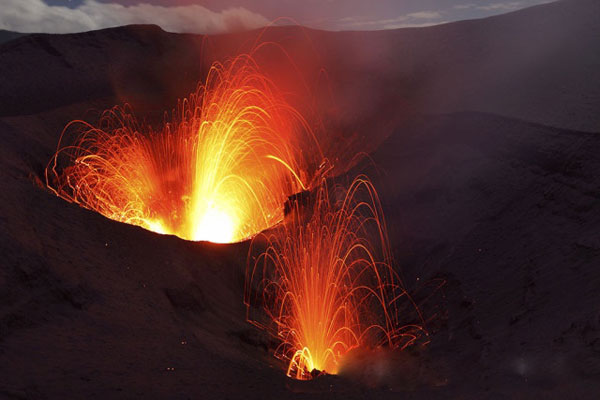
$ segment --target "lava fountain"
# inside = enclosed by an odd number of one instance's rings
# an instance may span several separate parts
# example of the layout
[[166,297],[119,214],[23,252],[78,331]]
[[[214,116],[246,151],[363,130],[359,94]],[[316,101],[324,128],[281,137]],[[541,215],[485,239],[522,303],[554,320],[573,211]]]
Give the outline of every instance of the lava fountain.
[[413,311],[418,312],[393,269],[385,224],[376,191],[366,176],[358,176],[346,191],[335,190],[331,196],[325,182],[317,188],[309,206],[296,202],[284,224],[271,232],[256,236],[256,240],[264,236],[265,250],[257,257],[249,258],[247,273],[245,301],[248,312],[248,321],[270,333],[279,344],[275,351],[275,356],[287,362],[287,375],[300,380],[310,379],[317,370],[336,375],[345,354],[356,348],[370,348],[385,345],[395,348],[409,346],[424,332],[418,316],[413,324],[400,325],[399,302],[404,299]]
[[[188,98],[181,101],[160,129],[155,130],[137,120],[129,106],[117,107],[104,112],[97,127],[82,121],[72,121],[63,131],[55,154],[46,169],[46,185],[58,196],[115,220],[141,226],[154,232],[173,234],[186,239],[219,242],[236,242],[250,237],[282,220],[283,214],[282,205],[290,194],[307,188],[310,164],[304,155],[313,154],[319,157],[320,152],[308,123],[284,98],[271,81],[261,73],[251,56],[241,55],[226,63],[213,64],[204,83]],[[75,139],[73,144],[64,144],[72,135]]]

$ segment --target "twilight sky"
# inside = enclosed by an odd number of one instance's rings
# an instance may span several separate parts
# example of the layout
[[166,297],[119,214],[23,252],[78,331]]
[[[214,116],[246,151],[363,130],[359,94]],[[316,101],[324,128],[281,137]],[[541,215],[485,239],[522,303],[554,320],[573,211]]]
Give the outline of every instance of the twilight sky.
[[413,26],[424,26],[465,19],[478,18],[512,11],[552,0],[393,0],[196,0],[2,0],[0,11],[0,29],[24,32],[39,32],[62,33],[83,31],[128,24],[153,23],[171,32],[219,33],[234,30],[258,28],[279,17],[290,17],[305,26],[329,30],[367,30],[390,29]]

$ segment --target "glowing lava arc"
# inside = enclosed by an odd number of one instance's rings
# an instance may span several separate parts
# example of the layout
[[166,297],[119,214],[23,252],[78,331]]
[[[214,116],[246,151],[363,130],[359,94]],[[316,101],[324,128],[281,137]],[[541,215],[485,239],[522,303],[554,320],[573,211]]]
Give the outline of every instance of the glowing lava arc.
[[[200,85],[194,94],[180,102],[170,121],[157,131],[138,122],[128,106],[105,111],[97,128],[79,120],[71,122],[62,133],[56,153],[46,169],[47,186],[59,196],[115,220],[137,225],[156,232],[174,234],[186,239],[219,242],[234,242],[248,238],[283,220],[282,205],[288,196],[305,188],[310,175],[311,161],[305,158],[307,154],[322,157],[312,131],[300,114],[288,104],[272,82],[264,76],[250,56],[242,55],[225,64],[216,63],[211,67],[204,85]],[[75,145],[64,145],[65,137],[75,133]]]
[[281,226],[271,232],[262,234],[266,239],[266,250],[248,263],[245,300],[248,311],[248,321],[267,331],[280,343],[275,352],[275,356],[288,362],[287,375],[302,380],[311,379],[314,370],[337,374],[342,357],[351,349],[385,345],[404,348],[412,343],[425,332],[420,325],[399,325],[399,303],[414,311],[417,321],[423,321],[392,267],[386,231],[380,204],[374,187],[366,177],[360,175],[341,196],[330,196],[325,183],[317,189],[313,205],[304,210],[296,204],[294,215]]

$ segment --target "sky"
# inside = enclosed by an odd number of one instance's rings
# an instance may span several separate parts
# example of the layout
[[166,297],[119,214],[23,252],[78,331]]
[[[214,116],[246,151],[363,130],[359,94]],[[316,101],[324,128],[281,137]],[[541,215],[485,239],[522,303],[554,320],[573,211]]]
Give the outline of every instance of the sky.
[[128,24],[157,24],[169,32],[216,33],[258,28],[269,24],[282,17],[288,17],[300,24],[313,28],[329,30],[374,30],[426,26],[465,19],[480,18],[512,11],[538,4],[550,2],[552,0],[522,0],[518,1],[486,0],[254,0],[250,1],[236,0],[2,0],[0,11],[0,29],[22,32],[68,33],[99,29]]

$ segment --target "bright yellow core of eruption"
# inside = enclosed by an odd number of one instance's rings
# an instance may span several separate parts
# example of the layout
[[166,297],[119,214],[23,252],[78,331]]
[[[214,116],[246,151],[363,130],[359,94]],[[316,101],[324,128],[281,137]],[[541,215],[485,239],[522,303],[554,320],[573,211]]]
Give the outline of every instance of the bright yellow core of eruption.
[[209,240],[216,243],[228,243],[235,240],[236,225],[231,216],[216,207],[210,207],[197,224],[194,234],[195,240]]
[[[321,155],[309,127],[297,111],[287,104],[272,82],[259,72],[258,68],[249,56],[240,56],[226,64],[213,64],[205,83],[187,99],[181,101],[170,120],[157,131],[139,123],[128,108],[115,108],[105,112],[97,127],[75,120],[65,128],[56,154],[45,171],[48,187],[61,197],[98,212],[112,219],[137,225],[156,232],[172,234],[191,240],[203,240],[222,243],[235,242],[251,237],[281,221],[283,217],[283,205],[288,196],[304,189],[308,167],[307,154]],[[63,139],[73,132],[76,136],[75,145],[62,145]]]

